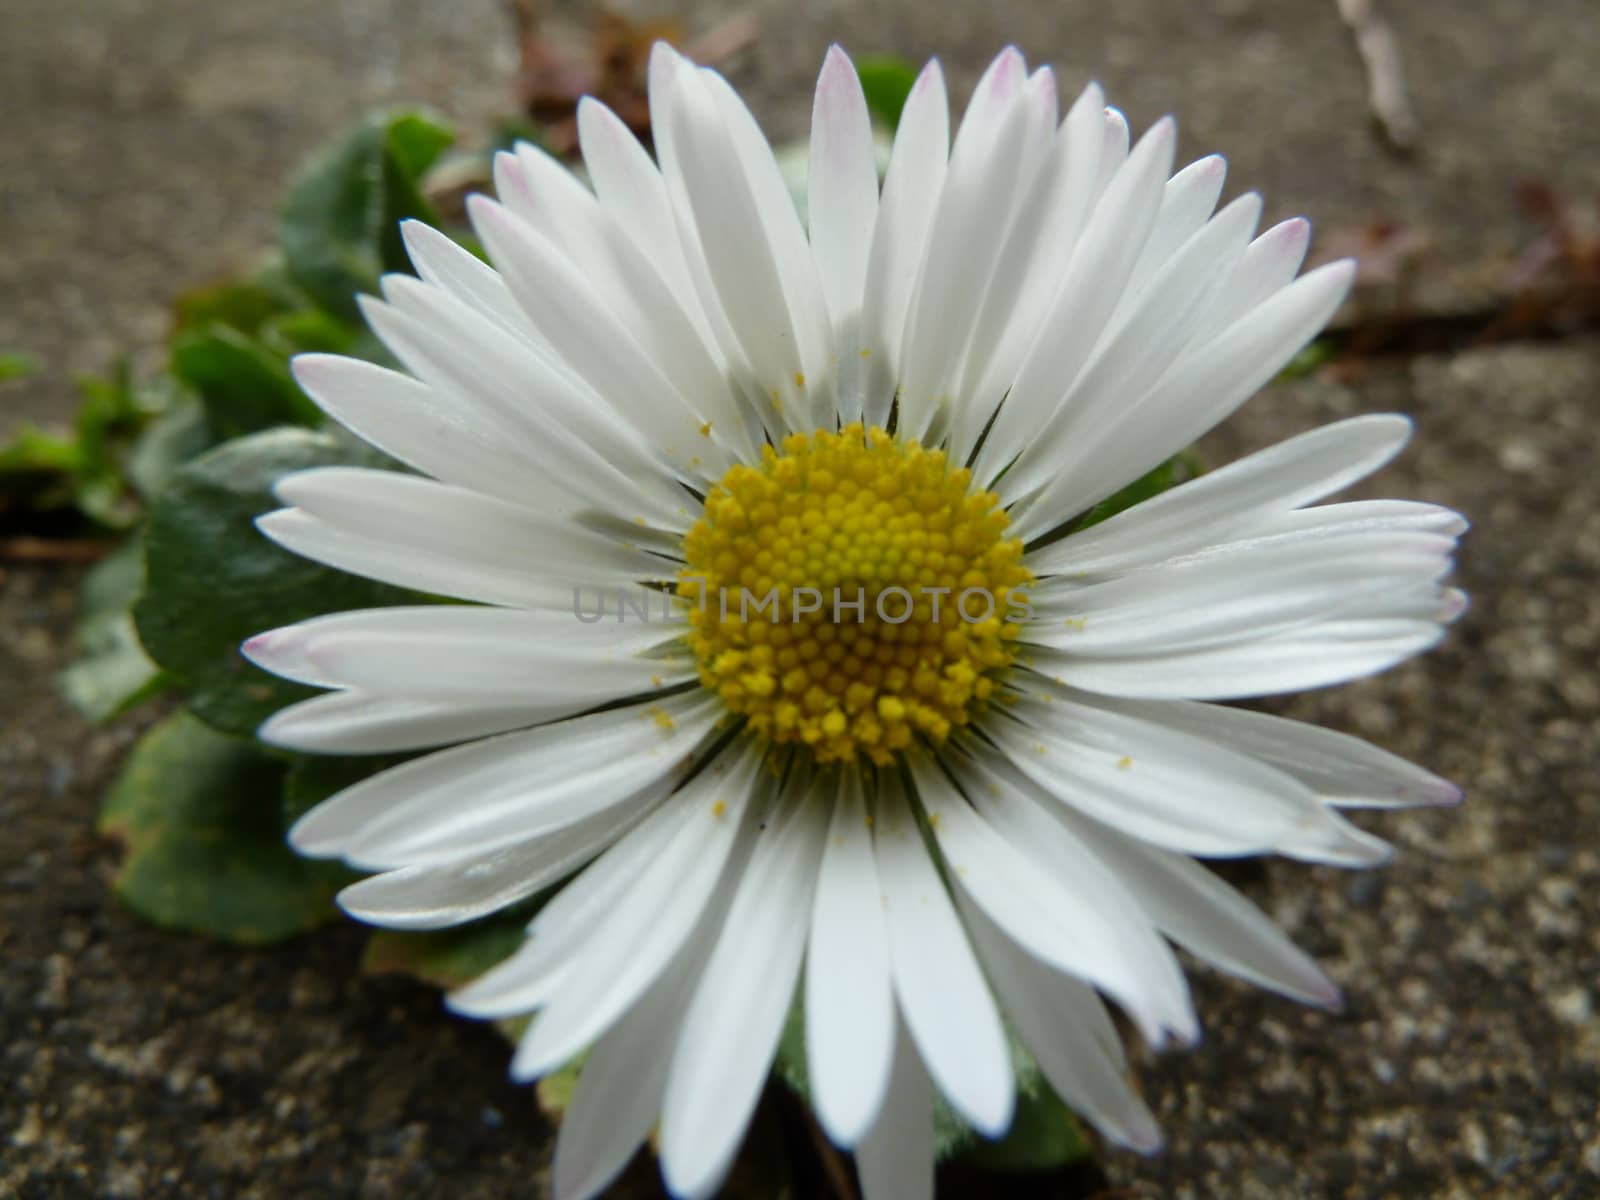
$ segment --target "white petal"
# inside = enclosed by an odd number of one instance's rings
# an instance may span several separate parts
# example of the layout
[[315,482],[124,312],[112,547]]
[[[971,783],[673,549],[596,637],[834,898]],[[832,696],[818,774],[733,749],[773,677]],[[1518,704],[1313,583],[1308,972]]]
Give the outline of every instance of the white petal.
[[1359,616],[1410,616],[1412,600],[1421,595],[1438,595],[1437,580],[1448,571],[1455,539],[1430,532],[1352,532],[1316,539],[1297,537],[1250,542],[1234,553],[1214,551],[1097,583],[1076,584],[1062,577],[1037,587],[1031,599],[1033,618],[1024,632],[1026,642],[1074,654],[1103,656],[1187,653],[1256,642],[1280,633],[1313,632],[1316,624]]
[[931,1075],[956,1111],[984,1136],[997,1137],[1009,1127],[1014,1110],[1014,1082],[1005,1035],[997,1011],[944,884],[920,836],[908,802],[895,776],[883,775],[874,825],[877,864],[887,917],[893,979],[900,1009]]
[[615,265],[606,253],[598,219],[600,209],[592,194],[573,173],[537,145],[521,140],[510,150],[502,150],[493,157],[495,193],[500,202],[554,244],[585,274],[607,302],[620,306],[632,306],[614,273]]
[[[763,419],[772,417],[768,391],[745,353],[728,312],[724,311],[706,252],[695,223],[669,114],[678,102],[677,94],[686,80],[695,81],[694,71],[670,45],[658,41],[652,48],[648,68],[648,91],[653,119],[651,132],[661,169],[657,173],[667,195],[677,242],[681,246],[693,293],[732,374],[739,382],[757,433],[770,423]],[[771,427],[785,428],[780,420]]]
[[1353,418],[1309,431],[1232,463],[1135,506],[1083,532],[1030,554],[1027,565],[1037,572],[1101,573],[1154,563],[1200,547],[1224,541],[1266,517],[1319,500],[1372,473],[1398,453],[1410,435],[1411,423],[1399,415],[1380,414]]
[[369,923],[398,929],[438,929],[471,921],[526,898],[566,876],[627,830],[656,795],[648,790],[593,813],[563,827],[481,853],[438,863],[403,867],[370,877],[342,890],[337,901],[348,915]]
[[1251,243],[1223,286],[1195,339],[1197,345],[1204,345],[1290,283],[1302,265],[1310,238],[1310,223],[1303,218],[1291,218],[1267,230]]
[[1374,575],[1396,575],[1397,587],[1373,592],[1367,601],[1340,606],[1346,616],[1454,620],[1448,613],[1452,606],[1438,582],[1453,568],[1452,555],[1465,521],[1452,511],[1431,505],[1398,501],[1371,501],[1319,506],[1263,517],[1246,536],[1169,558],[1145,571],[1160,572],[1213,560],[1230,559],[1248,574],[1250,564],[1309,550],[1320,550],[1328,559],[1353,557],[1368,546],[1375,561]]
[[684,499],[667,469],[651,457],[633,430],[569,372],[542,357],[531,342],[521,341],[493,322],[487,322],[447,294],[405,276],[387,276],[384,281],[389,303],[361,297],[361,308],[367,322],[410,370],[437,390],[467,395],[496,422],[496,435],[513,439],[523,454],[536,459],[540,473],[536,483],[525,482],[519,499],[562,512],[590,505],[629,519],[640,512],[653,520],[671,522]]
[[1149,846],[1068,813],[1077,835],[1129,886],[1153,922],[1167,935],[1190,951],[1223,970],[1260,986],[1312,1005],[1335,1008],[1340,1002],[1340,992],[1310,957],[1293,944],[1270,919],[1222,879],[1189,857]]
[[[1105,195],[1097,204],[1071,259],[1066,276],[1023,361],[1011,392],[998,414],[973,468],[978,479],[990,482],[1019,453],[1067,393],[1091,353],[1113,311],[1159,209],[1162,184],[1171,163],[1176,134],[1174,124],[1166,118],[1151,129],[1112,180]],[[1002,498],[1011,499],[1015,494],[1002,482]]]
[[1109,106],[1104,109],[1103,144],[1100,159],[1100,170],[1095,192],[1097,201],[1105,197],[1116,174],[1129,157],[1130,129],[1125,115],[1117,108]]
[[1023,495],[1053,478],[1057,463],[1070,456],[1070,446],[1118,419],[1130,396],[1144,395],[1181,355],[1217,287],[1242,252],[1259,217],[1261,198],[1249,193],[1235,201],[1191,237],[1158,271],[1155,279],[1136,301],[1128,302],[1113,317],[1095,352],[1057,409],[1014,464],[1005,479],[1011,495]]
[[1073,447],[1070,461],[1057,463],[1060,476],[1032,499],[1019,526],[1035,534],[1083,510],[1173,455],[1227,416],[1270,380],[1325,323],[1342,301],[1353,279],[1353,265],[1346,260],[1319,268],[1283,288],[1208,345],[1179,361],[1149,393],[1128,407],[1119,421]]
[[512,503],[558,504],[563,498],[557,484],[546,485],[538,458],[528,456],[523,440],[511,435],[503,423],[456,392],[432,387],[400,373],[368,362],[326,354],[301,354],[291,361],[297,383],[335,420],[372,445],[434,478],[490,494]]
[[377,334],[420,379],[467,393],[511,429],[542,440],[575,441],[615,467],[632,468],[636,462],[657,465],[643,454],[643,445],[635,430],[609,406],[556,354],[546,352],[529,338],[496,322],[485,322],[475,310],[449,293],[405,274],[388,274],[379,280],[385,304],[363,297],[362,309]]
[[1057,101],[1053,71],[1043,67],[1030,76],[1014,106],[1021,123],[1021,147],[1015,154],[1018,167],[1013,197],[1001,193],[976,220],[975,247],[989,246],[988,265],[973,272],[963,298],[982,292],[966,322],[967,332],[958,356],[952,358],[941,391],[949,396],[944,415],[953,459],[965,462],[975,439],[994,411],[995,396],[978,391],[981,379],[997,366],[997,358],[1013,327],[1033,323],[1016,312],[1031,272],[1052,246],[1046,236],[1061,221],[1059,155],[1053,152]]
[[785,820],[771,822],[756,844],[713,951],[686,1012],[668,1077],[659,1135],[663,1175],[671,1191],[679,1197],[707,1197],[717,1190],[729,1169],[767,1077],[792,1000],[805,943],[806,923],[826,829],[825,815],[806,797]]
[[990,349],[967,356],[960,393],[970,401],[956,413],[951,435],[951,454],[954,461],[966,462],[977,440],[1014,381],[1018,367],[1063,279],[1093,199],[1104,135],[1104,98],[1098,84],[1091,83],[1074,103],[1056,137],[1049,160],[1037,174],[1031,193],[1011,226],[994,270],[993,283],[1008,283],[984,302],[973,344]]
[[814,415],[824,422],[831,418],[834,367],[827,308],[802,222],[771,148],[748,107],[722,76],[708,68],[698,72],[723,117],[744,176],[749,182],[761,221],[773,250],[798,347]]
[[858,1144],[876,1118],[889,1082],[895,1025],[887,935],[860,773],[844,771],[817,882],[806,961],[805,1019],[810,1091],[817,1119],[834,1143],[847,1148]]
[[[679,768],[719,717],[720,706],[710,697],[693,693],[631,708],[617,709],[436,753],[378,773],[334,795],[299,819],[288,834],[298,852],[320,858],[345,855],[363,837],[375,839],[389,821],[396,832],[393,866],[416,860],[409,856],[447,841],[452,831],[477,817],[513,816],[523,835],[576,819],[611,797],[629,796]],[[461,805],[461,796],[473,797],[471,805]]]
[[1079,981],[1051,970],[1005,936],[977,905],[968,900],[961,905],[966,924],[1007,1017],[1053,1090],[1076,1112],[1114,1142],[1147,1154],[1159,1148],[1162,1139],[1154,1118],[1126,1079],[1126,1066],[1114,1026],[1094,990]]
[[1154,226],[1127,286],[1124,302],[1131,304],[1185,242],[1204,225],[1213,213],[1226,177],[1226,161],[1221,155],[1210,155],[1186,166],[1167,181]]
[[587,1054],[571,1101],[561,1119],[554,1158],[554,1194],[565,1200],[587,1200],[602,1193],[620,1174],[655,1126],[684,1003],[702,959],[692,953],[684,953]]
[[393,541],[354,534],[329,525],[298,509],[280,509],[257,518],[256,527],[269,539],[297,555],[334,568],[391,585],[474,602],[536,608],[557,608],[575,589],[578,577],[538,576],[502,567],[503,559],[487,564],[451,558],[458,542],[443,553],[429,554]]
[[[765,211],[762,194],[748,172],[760,163],[743,163],[737,141],[707,83],[695,69],[680,63],[663,123],[671,129],[672,157],[663,145],[664,167],[680,180],[721,310],[726,313],[741,350],[772,397],[774,413],[786,413],[809,426],[812,405],[796,313],[791,312],[781,253],[767,219],[778,225],[798,219],[786,194],[781,202],[789,212]],[[806,264],[815,287],[815,268],[806,249]]]
[[839,46],[829,50],[820,76],[814,102],[809,164],[807,206],[811,246],[832,323],[832,354],[837,366],[837,404],[841,425],[861,419],[866,372],[862,355],[862,313],[867,269],[879,202],[876,149],[865,99],[854,67]]
[[[513,763],[536,767],[549,756],[542,745],[516,746],[498,772],[490,771],[487,757],[469,762],[476,778],[489,777],[496,784],[463,800],[452,790],[441,803],[437,791],[404,777],[393,785],[398,792],[385,810],[349,837],[342,854],[349,864],[365,869],[441,866],[490,855],[537,836],[568,837],[570,828],[590,820],[633,818],[668,794],[689,770],[711,724],[704,712],[693,710],[684,736],[650,742],[635,737],[639,752],[632,760],[589,760],[576,770],[505,780],[505,770]],[[573,746],[592,741],[621,748],[628,743],[621,730],[580,728],[567,730]],[[657,725],[667,710],[663,704],[649,719]],[[539,728],[522,735],[531,743]]]
[[[579,100],[578,127],[584,160],[599,201],[612,218],[615,226],[629,236],[638,250],[654,259],[661,273],[693,316],[703,321],[684,251],[679,237],[665,183],[649,156],[630,130],[609,108],[589,95]],[[708,345],[716,344],[707,336]]]
[[[625,696],[682,681],[692,675],[692,665],[680,655],[669,661],[645,655],[675,633],[676,622],[662,606],[662,596],[644,592],[640,601],[651,603],[647,620],[583,622],[575,611],[529,610],[447,605],[360,610],[315,618],[253,637],[243,649],[260,666],[305,681],[409,697],[459,697],[468,703],[527,701],[532,696],[553,708]],[[302,662],[310,668],[310,679],[296,669]]]
[[463,704],[457,700],[443,701],[389,697],[351,690],[328,693],[289,706],[272,715],[257,731],[257,737],[267,744],[308,753],[331,754],[373,754],[434,747],[518,729],[550,719],[550,706],[533,699],[517,703]]
[[320,468],[284,478],[275,489],[279,499],[298,507],[266,514],[256,524],[267,536],[297,553],[370,577],[439,595],[485,603],[529,607],[570,606],[575,587],[617,587],[643,580],[671,580],[678,566],[565,520],[515,506],[474,492],[392,472],[345,468]]
[[870,254],[863,309],[862,355],[866,357],[864,417],[869,425],[886,426],[899,377],[905,321],[948,169],[949,115],[944,79],[938,61],[931,61],[922,69],[904,107],[887,170]]
[[1010,47],[997,58],[979,82],[957,136],[907,318],[899,394],[899,431],[905,437],[924,438],[930,429],[939,429],[953,402],[960,370],[1023,176],[1031,110],[1023,95],[1027,80],[1025,61]]
[[[716,458],[718,443],[700,436],[700,426],[721,413],[707,405],[707,396],[683,396],[639,342],[635,332],[625,328],[597,292],[554,245],[505,208],[479,195],[468,200],[474,226],[525,312],[562,353],[568,366],[641,436],[652,450],[681,473],[702,477],[719,473],[728,465]],[[703,456],[704,468],[690,462]]]
[[[690,219],[680,177],[676,179],[676,206],[673,180],[665,177],[625,124],[593,97],[584,97],[578,108],[579,131],[585,159],[598,199],[610,216],[613,229],[630,240],[639,255],[654,266],[697,332],[697,337],[711,358],[730,379],[731,396],[736,396],[740,415],[727,430],[717,430],[718,435],[747,439],[762,430],[745,396],[764,396],[716,297],[707,264]],[[661,82],[675,73],[676,52],[658,44],[650,59],[649,82],[652,110],[660,114],[668,111]],[[652,131],[664,163],[672,159],[671,140],[666,121],[658,118]]]
[[868,260],[878,206],[878,181],[870,120],[862,88],[854,66],[842,49],[833,45],[825,58],[815,93],[810,144],[808,206],[810,241],[824,295],[835,327],[861,308]]
[[1186,733],[1105,706],[1095,698],[1058,688],[1050,703],[1027,698],[1011,708],[1019,720],[991,722],[984,730],[1015,766],[1048,794],[1129,835],[1180,852],[1221,857],[1277,852],[1300,857],[1324,857],[1331,851],[1352,855],[1356,849],[1345,827],[1308,789],[1282,772]]
[[1458,593],[1442,591],[1437,602],[1438,611],[1424,618],[1394,621],[1324,621],[1305,629],[1288,629],[1262,638],[1190,652],[1170,651],[1137,656],[1109,656],[1041,650],[1030,661],[1034,668],[1055,680],[1104,695],[1164,699],[1226,700],[1285,694],[1349,681],[1380,673],[1435,646],[1445,635],[1441,623],[1450,620],[1465,607]]
[[[588,943],[570,965],[570,971],[519,1043],[512,1065],[513,1077],[523,1081],[545,1074],[571,1059],[616,1022],[663,972],[692,936],[724,878],[738,879],[760,815],[757,799],[766,795],[755,780],[760,768],[760,750],[747,749],[739,755],[721,755],[667,803],[685,814],[675,827],[653,833],[654,854],[626,892],[591,932]],[[451,997],[452,1008],[475,1015],[481,1013],[470,988]],[[672,1085],[669,1077],[666,1103],[671,1104]]]
[[[557,251],[568,254],[620,328],[633,335],[652,364],[661,371],[690,410],[709,419],[715,429],[714,439],[746,459],[757,452],[745,434],[733,390],[704,330],[692,293],[675,286],[669,258],[659,249],[642,247],[561,164],[527,143],[519,145],[515,160],[503,154],[497,160],[497,181],[504,175],[506,203]],[[523,205],[512,202],[520,193]],[[501,171],[500,164],[515,163]]]
[[[657,805],[638,824],[565,885],[543,905],[528,926],[528,937],[514,954],[448,998],[452,1007],[479,1017],[500,1018],[526,1013],[547,1003],[573,975],[573,968],[594,945],[596,931],[602,928],[648,870],[663,846],[696,815],[679,802]],[[703,919],[685,952],[698,945],[708,921]],[[719,911],[715,897],[706,910],[709,920]],[[720,891],[726,892],[726,878]]]
[[917,770],[918,791],[960,895],[968,896],[1014,942],[1040,961],[1107,991],[1127,1010],[1151,1045],[1162,1045],[1169,1030],[1186,1042],[1195,1038],[1197,1027],[1188,989],[1177,962],[1123,883],[1068,831],[1050,822],[1055,807],[1042,808],[1027,785],[1017,786],[1008,775],[982,765],[982,758],[949,759],[978,812],[974,812],[935,767]]
[[1258,759],[1298,779],[1328,803],[1352,807],[1403,807],[1458,804],[1462,790],[1428,771],[1356,737],[1322,727],[1236,707],[1180,701],[1120,702],[1121,707]]
[[548,344],[527,319],[498,273],[450,237],[419,220],[401,222],[401,232],[410,258],[420,277],[515,333],[548,351]]
[[892,1071],[886,1098],[876,1121],[856,1151],[863,1200],[933,1200],[935,1179],[932,1113],[932,1091],[929,1078],[904,1021],[897,1019]]
[[1452,510],[1428,503],[1402,500],[1366,500],[1321,505],[1264,516],[1249,538],[1205,549],[1202,553],[1215,551],[1237,552],[1237,548],[1270,543],[1286,544],[1292,541],[1321,540],[1374,533],[1411,533],[1458,539],[1470,526],[1466,519]]

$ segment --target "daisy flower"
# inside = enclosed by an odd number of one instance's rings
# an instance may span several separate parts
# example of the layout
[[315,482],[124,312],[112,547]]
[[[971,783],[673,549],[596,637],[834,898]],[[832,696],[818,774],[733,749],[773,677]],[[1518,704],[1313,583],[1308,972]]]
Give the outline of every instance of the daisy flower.
[[924,68],[906,104],[881,187],[863,89],[843,52],[829,52],[815,93],[806,217],[799,215],[755,120],[723,79],[659,45],[649,67],[655,158],[599,103],[580,108],[584,180],[528,144],[496,160],[496,199],[473,197],[469,212],[493,268],[424,225],[403,229],[418,277],[390,275],[364,315],[404,370],[321,354],[296,359],[295,376],[331,417],[417,472],[324,468],[284,478],[261,529],[289,550],[341,569],[461,602],[339,613],[258,635],[244,649],[264,669],[329,690],[268,720],[264,740],[313,753],[434,750],[334,795],[293,827],[296,848],[376,872],[340,897],[355,918],[407,930],[465,923],[554,887],[517,952],[448,1002],[483,1019],[532,1015],[511,1070],[529,1080],[586,1056],[555,1154],[558,1196],[596,1195],[655,1130],[665,1181],[679,1197],[709,1196],[726,1176],[796,1003],[802,1010],[810,1095],[823,1130],[855,1154],[868,1198],[931,1194],[934,1095],[984,1136],[1004,1134],[1013,1115],[1017,1044],[1060,1096],[1112,1142],[1150,1152],[1159,1132],[1132,1086],[1108,999],[1152,1046],[1195,1041],[1197,1021],[1174,947],[1297,1001],[1333,1006],[1338,990],[1264,915],[1196,860],[1274,853],[1313,863],[1366,867],[1389,852],[1339,810],[1455,801],[1446,782],[1355,738],[1216,703],[1331,684],[1383,670],[1434,644],[1465,602],[1443,582],[1463,521],[1451,511],[1408,501],[1319,502],[1384,464],[1408,438],[1403,417],[1366,415],[1306,433],[1091,524],[1084,514],[1194,441],[1273,377],[1327,320],[1352,282],[1349,262],[1298,275],[1309,227],[1295,219],[1256,234],[1262,201],[1250,193],[1217,210],[1225,163],[1209,156],[1173,173],[1175,126],[1163,119],[1138,139],[1092,83],[1059,116],[1055,77],[1007,49],[987,69],[953,137],[939,65]]

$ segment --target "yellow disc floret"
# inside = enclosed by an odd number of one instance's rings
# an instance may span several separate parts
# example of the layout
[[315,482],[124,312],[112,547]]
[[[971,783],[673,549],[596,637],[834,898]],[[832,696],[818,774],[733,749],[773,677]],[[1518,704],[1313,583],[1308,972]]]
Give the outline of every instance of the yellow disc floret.
[[994,691],[993,673],[1011,664],[1024,599],[1019,589],[1030,581],[1020,540],[1004,537],[1008,519],[992,492],[972,492],[970,471],[950,468],[944,453],[855,424],[840,431],[788,436],[779,448],[764,447],[760,465],[736,465],[708,492],[702,517],[686,535],[678,592],[691,601],[689,643],[697,656],[701,681],[773,742],[807,744],[821,763],[865,757],[883,765],[918,735],[939,743]]

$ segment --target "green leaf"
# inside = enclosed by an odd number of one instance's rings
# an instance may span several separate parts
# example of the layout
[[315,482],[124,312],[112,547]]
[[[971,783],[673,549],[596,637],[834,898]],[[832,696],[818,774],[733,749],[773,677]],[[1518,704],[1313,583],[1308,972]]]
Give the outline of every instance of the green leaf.
[[148,653],[189,691],[191,708],[201,719],[225,732],[248,736],[279,707],[317,693],[257,670],[239,654],[239,643],[256,633],[328,612],[414,601],[413,594],[334,571],[277,548],[254,528],[254,517],[278,507],[269,492],[275,480],[296,470],[333,464],[383,465],[378,456],[330,433],[278,429],[230,442],[182,467],[163,490],[151,510],[146,530],[146,588],[134,611],[138,633]]
[[915,84],[918,72],[912,64],[900,57],[889,55],[875,55],[856,60],[856,66],[868,107],[874,119],[892,131],[897,127],[905,104]]
[[1198,455],[1191,450],[1186,450],[1156,467],[1091,509],[1075,526],[1073,531],[1077,532],[1090,527],[1182,483],[1199,476],[1203,471]]
[[22,351],[2,351],[0,355],[0,384],[30,377],[38,373],[41,368],[37,359],[32,355]]
[[127,528],[139,517],[139,505],[126,480],[125,461],[135,437],[166,406],[168,395],[158,388],[136,387],[126,363],[120,364],[108,378],[80,380],[82,399],[69,432],[61,436],[24,424],[0,452],[0,507],[47,513],[73,510],[110,529]]
[[455,139],[454,131],[435,117],[413,111],[399,112],[388,120],[384,145],[395,166],[404,177],[412,181],[418,181]]
[[[1017,1108],[1012,1127],[1005,1137],[993,1143],[978,1136],[937,1093],[933,1104],[934,1148],[936,1162],[959,1156],[963,1161],[985,1167],[1037,1170],[1063,1166],[1092,1154],[1092,1147],[1072,1113],[1052,1091],[1027,1051],[1013,1038],[1011,1048],[1018,1091]],[[810,1105],[809,1084],[805,1050],[803,996],[798,990],[779,1043],[774,1069],[779,1078]]]
[[380,273],[408,268],[398,227],[400,220],[413,217],[437,224],[437,215],[421,193],[420,178],[455,136],[446,124],[422,112],[403,111],[371,116],[313,160],[294,184],[281,213],[280,241],[290,276],[323,308],[354,324],[359,318],[355,295],[374,289]]
[[552,1123],[559,1123],[572,1102],[587,1054],[585,1051],[560,1068],[539,1079],[535,1086],[536,1100],[541,1111]]
[[0,449],[0,473],[15,476],[31,473],[48,474],[69,474],[77,469],[82,458],[77,442],[72,438],[50,433],[26,421],[18,426],[11,442]]
[[222,326],[248,336],[254,336],[266,321],[285,312],[306,306],[308,298],[291,284],[281,266],[270,267],[244,279],[234,279],[188,291],[180,295],[174,305],[174,335]]
[[218,734],[182,711],[152,728],[137,745],[103,805],[97,828],[127,844],[126,859],[114,885],[119,897],[141,915],[163,926],[202,933],[243,944],[265,944],[291,936],[333,917],[332,886],[285,846],[278,802],[284,767],[250,743]]
[[1002,1139],[992,1142],[974,1138],[960,1157],[965,1164],[986,1169],[1043,1171],[1058,1168],[1091,1156],[1094,1148],[1077,1118],[1038,1074],[1036,1067],[1030,1075],[1036,1086],[1031,1093],[1025,1090],[1020,1076],[1018,1104],[1011,1128]]
[[374,774],[406,761],[411,755],[336,756],[332,755],[297,755],[292,758],[284,788],[283,805],[286,828],[326,799]]
[[444,989],[459,987],[477,978],[513,953],[522,943],[529,916],[519,907],[457,928],[423,932],[376,930],[368,939],[360,968],[368,974],[403,974]]
[[77,635],[79,658],[60,674],[60,684],[69,701],[88,719],[101,722],[126,710],[164,688],[170,682],[144,652],[133,623],[131,608],[143,586],[143,548],[137,536],[123,543],[87,574],[82,587]]
[[352,351],[362,331],[333,315],[314,308],[306,308],[279,315],[264,323],[260,331],[262,345],[286,358],[303,352],[348,353]]
[[185,396],[150,424],[135,444],[127,462],[127,472],[130,483],[147,504],[153,501],[180,466],[198,456],[213,445],[213,438],[205,407],[192,396]]
[[282,355],[271,352],[239,331],[221,325],[180,335],[172,346],[172,372],[200,396],[214,439],[221,441],[285,424],[311,426],[321,424],[321,413],[295,382]]
[[544,128],[523,114],[512,113],[496,118],[488,128],[485,150],[485,161],[497,152],[514,150],[518,142],[528,142],[547,152],[551,150]]
[[[803,990],[797,989],[780,1041],[774,1067],[776,1075],[810,1106],[809,1076],[805,1045]],[[935,1094],[933,1115],[935,1160],[941,1161],[965,1149],[979,1139],[973,1130],[958,1118],[941,1097]]]
[[1312,375],[1337,356],[1337,347],[1333,338],[1323,337],[1313,341],[1300,350],[1282,370],[1277,377],[1278,382],[1290,381]]

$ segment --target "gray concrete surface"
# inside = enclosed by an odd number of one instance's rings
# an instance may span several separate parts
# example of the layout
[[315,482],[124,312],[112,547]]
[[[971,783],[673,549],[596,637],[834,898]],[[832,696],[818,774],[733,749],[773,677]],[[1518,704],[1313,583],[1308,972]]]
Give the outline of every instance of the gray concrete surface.
[[[1026,1195],[1133,1197],[1582,1197],[1600,1194],[1600,1023],[1594,1013],[1600,969],[1600,681],[1600,485],[1594,472],[1600,344],[1591,336],[1389,361],[1271,391],[1207,445],[1217,459],[1339,415],[1396,408],[1419,417],[1417,445],[1375,488],[1454,504],[1475,519],[1461,569],[1475,606],[1442,651],[1378,680],[1294,700],[1287,711],[1355,731],[1436,767],[1468,787],[1463,809],[1367,820],[1402,848],[1390,869],[1360,876],[1274,863],[1243,872],[1243,885],[1329,966],[1350,997],[1345,1013],[1315,1014],[1202,974],[1197,985],[1208,1036],[1196,1051],[1138,1063],[1140,1079],[1171,1140],[1158,1159],[1108,1154],[1102,1182],[1060,1182]],[[529,1096],[504,1082],[505,1052],[492,1033],[446,1017],[425,988],[357,975],[355,930],[334,928],[273,951],[240,953],[151,929],[120,910],[106,894],[116,852],[89,834],[96,796],[135,729],[86,730],[53,695],[50,673],[65,660],[75,577],[68,571],[6,567],[0,593],[0,940],[0,1078],[0,1195],[494,1197],[544,1194],[548,1150]],[[45,378],[0,390],[0,412],[64,415],[71,372],[102,368],[119,348],[157,341],[170,293],[239,263],[267,233],[283,174],[305,148],[376,98],[423,98],[471,121],[499,105],[511,62],[492,0],[469,3],[145,0],[66,4],[0,0],[0,224],[0,349],[29,348],[50,363]],[[763,38],[729,70],[776,133],[803,129],[810,81],[825,43],[943,56],[962,91],[997,46],[1011,39],[1074,82],[1096,74],[1137,124],[1177,111],[1188,152],[1228,152],[1235,186],[1262,187],[1274,213],[1305,212],[1325,230],[1386,214],[1435,232],[1455,273],[1447,286],[1470,293],[1528,234],[1508,201],[1515,180],[1537,175],[1576,195],[1600,195],[1600,153],[1591,130],[1600,96],[1600,21],[1590,0],[1391,5],[1426,142],[1414,159],[1397,160],[1370,133],[1360,69],[1330,3],[959,3],[758,3]],[[633,1172],[625,1194],[653,1194],[649,1168]],[[726,10],[703,2],[690,26]]]
[[361,0],[218,3],[205,0],[6,0],[0,7],[0,254],[0,351],[26,350],[45,368],[34,380],[0,389],[0,438],[21,418],[60,422],[75,404],[74,376],[106,370],[118,355],[137,350],[147,362],[164,334],[174,293],[245,268],[273,237],[275,210],[289,174],[308,152],[373,104],[423,102],[472,125],[503,106],[515,60],[502,7],[496,0]]

